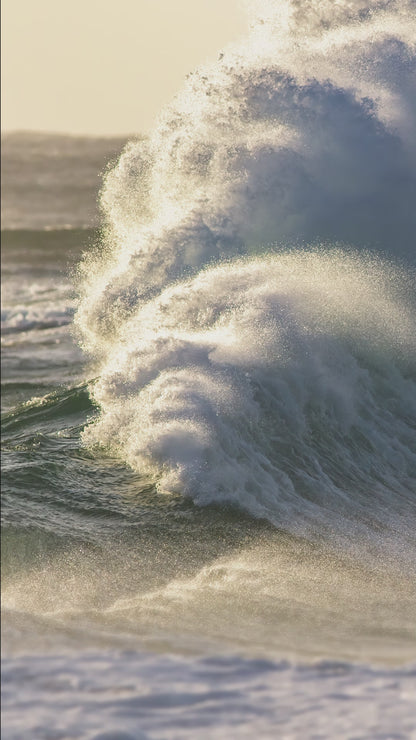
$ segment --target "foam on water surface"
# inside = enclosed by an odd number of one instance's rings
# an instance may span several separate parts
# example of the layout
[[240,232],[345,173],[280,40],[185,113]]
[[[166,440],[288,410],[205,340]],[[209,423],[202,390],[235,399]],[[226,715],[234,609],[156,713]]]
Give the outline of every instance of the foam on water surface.
[[7,710],[6,740],[18,740],[22,737],[21,710],[28,710],[27,737],[35,739],[70,737],[79,740],[141,740],[153,738],[246,738],[305,737],[335,737],[345,739],[360,735],[378,740],[388,737],[406,740],[412,736],[415,693],[414,689],[415,673],[410,668],[387,673],[331,662],[305,667],[267,660],[242,660],[237,657],[210,658],[193,660],[128,652],[103,654],[92,652],[71,657],[59,656],[28,659],[4,664],[4,675],[9,687],[6,694],[15,689],[19,699],[12,710]]

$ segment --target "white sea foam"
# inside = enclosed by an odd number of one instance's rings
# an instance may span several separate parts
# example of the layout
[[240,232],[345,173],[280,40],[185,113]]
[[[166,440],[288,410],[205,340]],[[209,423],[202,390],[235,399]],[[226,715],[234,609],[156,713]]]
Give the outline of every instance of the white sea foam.
[[298,514],[315,517],[318,504],[326,510],[341,508],[345,512],[366,508],[369,485],[374,498],[387,504],[392,491],[409,496],[415,479],[416,459],[414,447],[415,387],[407,373],[416,360],[412,314],[399,292],[398,272],[368,260],[334,251],[283,255],[232,263],[203,271],[193,280],[169,287],[125,321],[122,334],[107,356],[93,394],[104,411],[98,423],[87,430],[86,439],[116,446],[132,466],[157,478],[161,490],[182,492],[200,503],[227,501],[243,505],[254,514],[287,524]]
[[[414,2],[296,2],[251,3],[252,25],[249,38],[222,54],[217,62],[190,75],[182,92],[163,113],[150,140],[129,145],[108,178],[101,198],[107,225],[104,249],[82,263],[82,301],[76,318],[84,346],[100,363],[100,379],[92,392],[103,410],[100,420],[85,432],[86,441],[114,446],[132,466],[155,477],[161,490],[182,492],[202,504],[214,501],[237,503],[254,514],[291,527],[341,516],[365,518],[371,499],[374,521],[390,521],[393,510],[407,517],[416,480],[415,425],[414,271],[415,197],[416,187]],[[407,264],[407,272],[386,261],[386,254]],[[385,254],[384,260],[366,255],[366,250]],[[400,506],[391,507],[391,494],[400,498]]]
[[102,651],[71,655],[37,656],[4,662],[3,675],[8,687],[4,699],[4,737],[8,740],[18,740],[22,738],[69,737],[79,740],[147,740],[151,738],[197,738],[205,739],[298,737],[347,738],[358,736],[381,740],[387,737],[410,738],[414,730],[415,670],[410,668],[393,672],[329,662],[306,667],[264,660],[247,661],[233,655],[200,659],[153,655],[134,652]]

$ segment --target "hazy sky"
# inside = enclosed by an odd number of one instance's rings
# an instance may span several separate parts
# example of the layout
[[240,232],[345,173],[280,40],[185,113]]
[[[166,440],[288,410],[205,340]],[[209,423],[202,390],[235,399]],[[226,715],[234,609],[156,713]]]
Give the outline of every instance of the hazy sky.
[[2,12],[2,130],[35,130],[95,134],[121,134],[148,131],[161,107],[172,98],[187,73],[200,63],[216,56],[221,47],[245,33],[247,23],[241,0],[1,0]]

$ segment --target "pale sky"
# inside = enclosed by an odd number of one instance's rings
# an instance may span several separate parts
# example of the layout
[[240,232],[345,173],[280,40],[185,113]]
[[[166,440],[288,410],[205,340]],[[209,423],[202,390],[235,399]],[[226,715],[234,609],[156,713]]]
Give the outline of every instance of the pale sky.
[[1,0],[2,30],[2,130],[29,130],[104,135],[148,132],[157,114],[179,89],[186,74],[208,59],[215,59],[222,47],[242,36],[248,27],[242,0]]

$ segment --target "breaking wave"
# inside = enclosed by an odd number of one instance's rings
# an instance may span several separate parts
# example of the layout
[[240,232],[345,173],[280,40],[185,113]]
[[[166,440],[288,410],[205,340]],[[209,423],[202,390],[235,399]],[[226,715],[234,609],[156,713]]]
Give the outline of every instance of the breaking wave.
[[83,345],[99,366],[99,379],[91,391],[102,413],[84,432],[85,442],[113,447],[135,469],[152,476],[161,491],[182,493],[198,503],[230,502],[289,529],[339,526],[340,521],[407,528],[416,486],[416,373],[414,252],[416,176],[415,2],[296,2],[251,2],[251,28],[248,37],[222,53],[217,61],[189,75],[183,90],[163,112],[150,139],[129,144],[106,180],[102,195],[105,228],[101,246],[81,264],[81,298],[76,321]]

